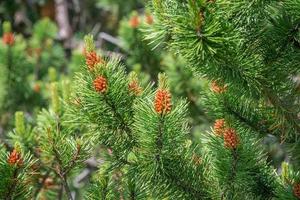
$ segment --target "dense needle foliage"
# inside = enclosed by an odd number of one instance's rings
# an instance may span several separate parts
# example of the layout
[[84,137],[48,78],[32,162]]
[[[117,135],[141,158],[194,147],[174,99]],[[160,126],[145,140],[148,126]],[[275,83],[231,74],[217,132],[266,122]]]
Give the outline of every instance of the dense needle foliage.
[[[299,86],[298,82],[300,53],[300,0],[277,1],[273,0],[152,0],[147,9],[129,14],[131,10],[142,6],[142,1],[112,1],[99,1],[99,5],[115,10],[117,19],[127,15],[120,24],[119,39],[109,37],[126,56],[122,57],[98,50],[92,34],[84,36],[84,46],[80,51],[82,55],[73,58],[69,76],[62,75],[67,69],[62,46],[55,42],[57,27],[47,18],[36,23],[32,36],[27,40],[14,34],[10,23],[4,22],[0,54],[0,106],[2,126],[5,134],[0,140],[0,199],[69,199],[114,200],[118,199],[143,200],[213,200],[217,199],[224,200],[292,200],[300,199],[299,114]],[[272,150],[266,143],[273,143],[283,154],[283,159],[273,163]],[[37,111],[27,110],[35,106]]]

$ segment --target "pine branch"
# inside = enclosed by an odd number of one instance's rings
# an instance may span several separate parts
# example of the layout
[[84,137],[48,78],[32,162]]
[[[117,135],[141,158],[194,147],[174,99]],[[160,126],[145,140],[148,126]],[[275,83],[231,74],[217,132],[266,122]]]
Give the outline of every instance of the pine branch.
[[114,102],[112,102],[105,94],[104,96],[104,100],[106,103],[111,109],[113,113],[117,120],[119,120],[121,125],[121,129],[125,131],[130,137],[132,139],[133,139],[132,136],[131,132],[132,132],[130,128],[129,129],[129,124],[127,124],[122,116],[117,110],[116,106],[115,106]]
[[68,164],[64,169],[64,170],[63,174],[66,175],[68,174],[70,170],[74,167],[77,161],[77,159],[78,159],[81,152],[81,147],[78,143],[77,145],[76,152],[74,153],[72,158],[70,162]]
[[[271,131],[267,128],[265,128],[255,121],[254,121],[249,118],[245,116],[237,110],[234,108],[232,103],[228,102],[224,99],[223,103],[224,103],[225,108],[228,110],[226,114],[226,115],[230,115],[234,116],[235,119],[242,123],[246,125],[250,128],[254,130],[254,131],[263,135],[264,136],[268,134],[273,135],[273,132]],[[253,110],[252,113],[254,112]]]
[[58,164],[55,171],[60,178],[62,182],[62,184],[65,190],[69,200],[73,200],[73,199],[67,180],[67,175],[65,173],[63,166],[64,166],[59,153],[55,146],[54,140],[52,137],[52,143],[51,141],[52,149],[52,150],[54,154],[55,158],[58,163]]
[[[128,129],[130,132],[128,133],[131,133],[131,129],[130,130],[127,124],[126,124],[124,119],[122,117],[116,110],[116,108],[113,103],[111,103],[106,97],[103,99],[107,100],[108,103],[107,103],[115,114],[115,116],[116,116],[120,117],[117,119],[124,123],[122,127]],[[113,146],[108,144],[109,143],[104,143],[104,144],[107,148],[112,149],[113,153],[113,154],[117,159],[119,161],[123,164],[125,164],[129,165],[130,163],[125,159],[120,156]],[[83,104],[80,101],[78,102],[81,108],[81,112],[82,110],[87,117],[88,115],[89,122],[93,122],[91,123],[96,124],[98,123],[96,119],[85,109]]]
[[55,171],[60,178],[62,182],[62,184],[65,190],[69,200],[73,200],[73,199],[67,180],[67,176],[64,172],[62,167],[63,165],[61,159],[60,161],[60,157],[59,154],[55,148],[53,148],[53,150],[56,160],[57,160],[59,165],[57,167]]
[[18,169],[16,166],[13,173],[12,182],[9,187],[7,191],[7,194],[5,196],[5,200],[13,200],[14,191],[17,185],[18,179]]
[[162,113],[159,117],[158,130],[158,134],[156,140],[156,144],[157,150],[156,159],[158,163],[161,161],[160,156],[161,156],[161,152],[163,147],[163,140],[164,124],[164,116]]
[[[165,175],[167,179],[169,179],[170,182],[185,194],[191,198],[195,200],[202,200],[207,198],[204,194],[203,196],[203,191],[198,189],[194,187],[189,183],[184,180],[183,180],[179,177],[175,176],[172,172],[171,170],[170,173],[166,173]],[[203,186],[198,186],[199,188]]]
[[229,172],[230,174],[228,182],[229,184],[226,188],[222,195],[221,199],[223,200],[224,199],[224,195],[228,192],[229,192],[229,199],[233,199],[235,194],[235,190],[234,181],[237,171],[236,173],[237,168],[238,158],[238,153],[236,149],[235,149],[231,152],[232,154],[232,164],[231,171]]
[[62,182],[64,186],[65,190],[69,200],[73,200],[72,194],[70,188],[68,184],[67,177],[65,174],[60,176],[62,180]]
[[298,116],[291,110],[283,105],[283,103],[280,99],[279,97],[274,94],[273,94],[266,88],[264,88],[265,90],[266,95],[270,101],[276,109],[280,110],[279,115],[281,114],[282,116],[285,120],[285,122],[291,124],[295,131],[296,129],[296,137],[295,135],[296,140],[294,141],[297,141],[298,136],[300,133],[300,127],[298,124]]

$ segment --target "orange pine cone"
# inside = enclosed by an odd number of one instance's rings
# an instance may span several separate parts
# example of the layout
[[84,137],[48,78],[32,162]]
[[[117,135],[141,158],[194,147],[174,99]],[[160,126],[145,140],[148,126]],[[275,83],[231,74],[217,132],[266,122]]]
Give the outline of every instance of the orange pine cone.
[[298,183],[294,185],[293,190],[294,195],[299,199],[300,199],[300,183]]
[[134,16],[130,19],[129,24],[132,28],[137,28],[139,26],[140,20],[139,22],[139,17],[138,16]]
[[142,89],[139,85],[137,81],[133,81],[129,83],[128,86],[129,90],[135,94],[137,96],[141,94],[142,90]]
[[153,21],[153,16],[150,14],[146,14],[145,19],[146,23],[150,25],[153,24],[154,20]]
[[227,130],[226,128],[223,134],[224,136],[224,144],[226,148],[232,149],[236,149],[239,143],[239,140],[235,130],[231,128],[227,128]]
[[214,133],[218,136],[222,136],[224,131],[225,125],[225,120],[223,119],[217,119],[214,124]]
[[33,87],[34,92],[39,93],[41,89],[41,87],[39,83],[35,83]]
[[165,114],[170,112],[171,110],[171,93],[170,95],[169,91],[162,89],[158,89],[155,98],[154,106],[155,104],[155,111],[160,114]]
[[98,76],[94,81],[93,83],[94,87],[97,92],[102,93],[106,92],[107,88],[107,80],[106,78],[102,76]]
[[12,46],[14,43],[14,34],[10,32],[6,32],[8,33],[4,33],[2,39],[4,44]]
[[221,86],[216,82],[218,81],[213,81],[211,84],[211,90],[216,93],[219,94],[224,93],[226,91],[227,87],[228,86]]
[[99,57],[95,51],[88,52],[86,51],[84,55],[85,55],[86,59],[86,63],[88,67],[89,70],[93,70],[96,65],[101,62],[101,58]]
[[11,152],[7,161],[10,165],[13,165],[18,164],[16,165],[21,166],[23,163],[23,159],[22,161],[21,154],[15,149],[14,148],[12,152]]

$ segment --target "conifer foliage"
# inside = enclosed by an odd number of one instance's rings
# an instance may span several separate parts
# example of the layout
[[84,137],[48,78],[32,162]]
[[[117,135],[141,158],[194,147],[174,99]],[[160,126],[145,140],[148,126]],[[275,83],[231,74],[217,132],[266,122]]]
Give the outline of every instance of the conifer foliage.
[[[179,197],[183,199],[200,198],[208,193],[196,185],[203,185],[203,166],[199,164],[199,157],[196,165],[190,162],[192,158],[196,158],[198,153],[188,139],[188,131],[186,117],[187,104],[183,101],[173,100],[169,88],[167,77],[163,74],[159,75],[158,88],[154,88],[150,85],[145,88],[140,87],[136,73],[126,74],[122,65],[114,58],[100,58],[105,62],[98,62],[91,71],[87,64],[77,76],[74,92],[74,98],[78,100],[70,110],[70,122],[91,129],[92,137],[94,142],[101,145],[110,152],[105,158],[106,168],[102,169],[89,190],[88,197],[92,197],[97,190],[105,198],[112,199],[116,198],[111,190],[115,190],[114,185],[124,192],[118,196],[126,199]],[[90,36],[86,36],[86,49],[95,50]],[[114,180],[110,177],[114,175],[121,179],[119,183],[114,183]],[[194,181],[189,180],[191,175],[197,177]],[[185,190],[191,190],[187,194]],[[86,55],[86,60],[90,59]]]
[[214,126],[213,134],[209,134],[204,146],[208,145],[206,157],[210,160],[211,173],[219,180],[214,195],[215,199],[269,199],[273,198],[284,199],[298,199],[297,182],[292,181],[298,178],[296,174],[289,177],[289,181],[282,183],[278,182],[276,176],[278,176],[265,160],[263,149],[259,140],[269,134],[275,135],[284,145],[287,156],[291,157],[291,165],[298,167],[298,158],[294,157],[298,152],[299,116],[299,102],[298,93],[295,89],[297,85],[292,78],[298,73],[297,60],[299,53],[299,48],[296,44],[298,31],[297,16],[295,12],[299,11],[300,5],[297,1],[278,2],[274,1],[213,1],[191,0],[184,1],[170,0],[166,1],[152,0],[152,7],[155,14],[155,24],[146,37],[160,45],[166,46],[174,52],[183,56],[195,72],[211,80],[211,94],[207,94],[206,103],[210,113],[217,119]]
[[[143,200],[216,200],[238,200],[242,199],[257,200],[300,200],[299,145],[299,89],[295,79],[299,72],[300,47],[299,42],[300,0],[277,1],[255,0],[239,0],[235,1],[221,0],[152,0],[150,7],[154,15],[146,13],[143,19],[150,25],[144,32],[147,40],[159,50],[165,47],[168,51],[183,58],[185,63],[193,72],[188,71],[187,75],[194,75],[191,79],[202,80],[207,79],[211,87],[201,92],[201,101],[214,121],[210,130],[201,133],[197,141],[191,135],[191,128],[189,122],[189,96],[180,98],[172,93],[171,82],[165,73],[158,74],[156,83],[142,84],[141,75],[134,72],[127,72],[120,59],[114,55],[105,57],[97,50],[92,34],[84,37],[83,63],[72,81],[66,79],[51,81],[49,88],[50,105],[39,112],[35,125],[27,124],[24,112],[16,111],[14,129],[9,133],[4,143],[0,145],[0,199],[67,199],[114,200],[118,199]],[[270,136],[280,142],[286,158],[280,167],[271,164],[263,141]],[[16,40],[8,25],[2,39],[4,55],[15,48]],[[80,174],[87,172],[83,165],[88,165],[88,158],[96,161],[95,173],[88,172],[88,180],[81,184],[73,184]],[[140,24],[138,14],[134,13],[129,21],[132,30],[142,33],[138,28]],[[179,66],[180,70],[189,70]]]

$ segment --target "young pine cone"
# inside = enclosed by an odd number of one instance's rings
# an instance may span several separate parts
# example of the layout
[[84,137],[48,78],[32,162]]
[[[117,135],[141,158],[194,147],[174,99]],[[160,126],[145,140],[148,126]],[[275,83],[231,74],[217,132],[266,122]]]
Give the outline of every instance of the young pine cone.
[[103,93],[107,91],[107,80],[106,78],[102,76],[98,76],[94,81],[93,83],[94,87],[95,90],[100,93]]
[[7,161],[10,165],[13,165],[18,164],[16,165],[21,166],[23,164],[23,160],[22,160],[20,152],[19,152],[15,149],[13,149],[13,150],[10,154]]
[[171,104],[171,95],[169,91],[162,89],[158,89],[156,93],[154,104],[155,106],[155,111],[159,114],[166,114],[170,112],[171,110],[172,105]]
[[223,134],[224,136],[224,144],[226,148],[232,149],[236,149],[239,143],[239,140],[235,130],[231,128],[226,128],[228,129],[225,129]]
[[223,119],[217,119],[214,124],[214,133],[218,136],[222,136],[225,128],[225,120]]

